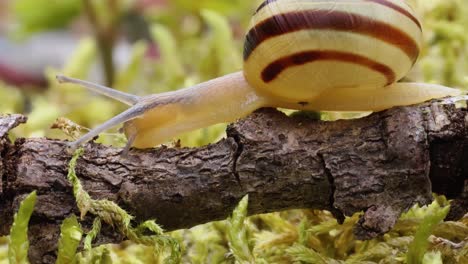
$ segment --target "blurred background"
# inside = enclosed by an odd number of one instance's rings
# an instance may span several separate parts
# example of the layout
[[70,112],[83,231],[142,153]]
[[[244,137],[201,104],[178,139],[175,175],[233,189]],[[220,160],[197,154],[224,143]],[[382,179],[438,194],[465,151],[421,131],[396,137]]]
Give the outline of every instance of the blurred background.
[[[239,0],[235,1],[133,0],[106,0],[102,1],[84,0],[51,1],[45,0],[22,0],[16,1],[0,0],[0,96],[3,100],[0,105],[0,112],[17,112],[29,115],[29,124],[15,130],[15,136],[47,136],[64,139],[65,134],[48,129],[57,117],[65,117],[84,127],[92,127],[122,111],[125,106],[111,100],[91,94],[83,89],[72,85],[57,85],[54,75],[59,73],[107,85],[126,92],[142,95],[182,88],[241,69],[242,65],[241,55],[244,30],[257,3],[253,1]],[[190,146],[204,144],[218,138],[223,134],[224,126],[219,125],[208,129],[203,129],[182,137],[183,144]],[[102,136],[101,141],[118,145],[122,138],[118,135]]]
[[[242,0],[15,0],[0,0],[0,113],[23,113],[29,116],[28,124],[15,129],[12,137],[48,137],[66,139],[76,135],[76,126],[70,120],[86,129],[98,125],[126,108],[122,104],[90,93],[82,88],[71,85],[58,85],[54,78],[57,73],[101,83],[129,93],[141,95],[183,88],[242,68],[242,50],[244,34],[254,10],[261,1]],[[365,260],[363,254],[372,259],[390,263],[405,251],[398,251],[409,244],[401,235],[410,235],[418,225],[418,221],[406,222],[401,231],[367,243],[354,241],[352,229],[357,217],[347,219],[345,225],[339,226],[329,213],[322,211],[297,210],[249,218],[242,232],[250,245],[237,244],[246,254],[270,263],[290,263],[294,260],[301,261],[310,248],[326,257],[345,259],[354,254],[354,259]],[[423,24],[425,40],[423,53],[407,80],[436,83],[468,90],[468,0],[410,0]],[[229,239],[229,225],[225,222],[217,222],[187,230],[175,231],[170,235],[181,241],[184,263],[233,263],[233,241]],[[127,242],[107,252],[117,264],[119,259],[124,263],[158,263],[152,251]],[[225,123],[186,134],[181,137],[182,146],[197,146],[215,141],[224,135]],[[102,142],[117,145],[125,144],[123,135],[112,133],[98,138]],[[430,209],[414,211],[407,218],[420,220]],[[51,130],[51,126],[59,116],[67,118],[57,124],[63,131]],[[5,238],[0,238],[0,263],[5,252]],[[340,118],[343,114],[328,113],[321,116],[329,119]],[[467,230],[453,229],[459,235]],[[304,247],[293,247],[298,240]],[[138,260],[127,262],[136,255]]]

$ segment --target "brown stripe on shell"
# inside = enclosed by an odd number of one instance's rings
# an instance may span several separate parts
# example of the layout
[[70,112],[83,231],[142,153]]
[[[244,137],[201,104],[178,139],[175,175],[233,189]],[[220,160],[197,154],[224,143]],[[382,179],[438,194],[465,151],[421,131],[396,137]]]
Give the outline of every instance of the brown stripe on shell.
[[394,46],[402,50],[409,57],[412,62],[415,62],[419,54],[419,47],[415,40],[411,38],[408,34],[389,24],[370,18],[360,15],[347,12],[326,10],[304,10],[274,15],[260,22],[256,25],[247,33],[244,47],[244,60],[247,60],[254,50],[263,42],[271,38],[285,34],[303,30],[321,29],[351,32],[372,37],[378,39]]
[[317,50],[311,50],[293,54],[288,56],[283,57],[269,64],[261,73],[262,80],[266,83],[268,83],[274,80],[284,71],[289,67],[298,66],[318,61],[336,61],[349,63],[363,66],[375,71],[385,76],[388,85],[396,81],[396,74],[390,67],[360,55],[346,52]]
[[[363,1],[373,2],[378,4],[383,5],[396,11],[406,16],[410,19],[421,29],[422,29],[422,27],[419,21],[415,16],[405,9],[396,4],[393,3],[387,0],[365,0]],[[279,0],[267,0],[263,2],[262,2],[258,8],[256,9],[255,14],[271,3]]]
[[364,0],[366,1],[376,3],[382,5],[383,5],[396,11],[406,16],[410,19],[418,26],[421,31],[422,27],[417,18],[410,13],[410,12],[403,8],[387,0]]
[[255,14],[258,13],[258,12],[269,4],[273,2],[275,2],[278,0],[267,0],[263,2],[262,1],[262,5],[261,3],[260,6],[256,9]]

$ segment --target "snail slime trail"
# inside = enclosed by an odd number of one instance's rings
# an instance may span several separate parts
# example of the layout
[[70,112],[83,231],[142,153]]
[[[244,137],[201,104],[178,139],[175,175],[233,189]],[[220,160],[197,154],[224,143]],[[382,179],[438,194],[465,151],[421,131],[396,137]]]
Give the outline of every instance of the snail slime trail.
[[127,110],[105,122],[70,144],[70,148],[75,148],[109,128],[123,123],[129,147],[149,148],[165,142],[181,133],[219,123],[235,121],[262,107],[279,107],[300,110],[329,111],[377,111],[399,106],[415,104],[436,98],[461,95],[461,91],[439,85],[423,83],[397,82],[408,73],[416,62],[421,49],[422,35],[421,25],[411,7],[403,0],[343,0],[327,1],[305,0],[270,0],[262,3],[253,15],[250,26],[246,31],[243,70],[180,90],[140,97],[76,79],[59,76],[58,81],[79,84],[92,90],[130,105]]

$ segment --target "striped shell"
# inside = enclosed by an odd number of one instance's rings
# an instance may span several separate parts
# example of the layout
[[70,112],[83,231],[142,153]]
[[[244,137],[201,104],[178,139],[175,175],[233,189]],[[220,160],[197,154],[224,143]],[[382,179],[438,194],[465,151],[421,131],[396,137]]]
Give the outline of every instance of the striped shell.
[[398,0],[268,0],[260,5],[253,17],[250,29],[247,34],[244,49],[244,74],[248,82],[261,94],[287,102],[308,102],[327,89],[363,87],[383,87],[399,80],[405,76],[414,64],[419,54],[422,35],[421,26],[410,7],[404,1]]

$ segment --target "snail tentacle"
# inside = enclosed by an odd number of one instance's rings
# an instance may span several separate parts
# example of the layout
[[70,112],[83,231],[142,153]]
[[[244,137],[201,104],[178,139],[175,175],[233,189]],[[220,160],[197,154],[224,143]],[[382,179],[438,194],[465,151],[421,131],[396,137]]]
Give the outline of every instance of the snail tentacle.
[[117,115],[96,127],[92,129],[84,135],[75,141],[68,144],[69,149],[73,150],[75,149],[84,143],[92,139],[97,136],[102,132],[115,126],[133,119],[138,117],[144,114],[145,110],[145,106],[137,105],[134,106]]
[[92,91],[114,99],[124,103],[128,105],[134,105],[140,101],[141,97],[131,94],[125,93],[121,91],[117,90],[104,86],[94,83],[82,80],[69,77],[62,75],[57,75],[56,77],[59,83],[71,83],[79,85],[88,89]]

